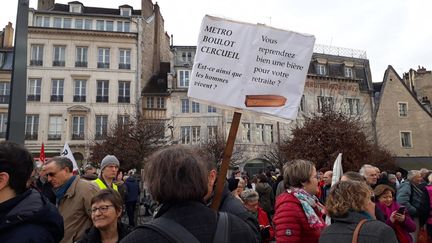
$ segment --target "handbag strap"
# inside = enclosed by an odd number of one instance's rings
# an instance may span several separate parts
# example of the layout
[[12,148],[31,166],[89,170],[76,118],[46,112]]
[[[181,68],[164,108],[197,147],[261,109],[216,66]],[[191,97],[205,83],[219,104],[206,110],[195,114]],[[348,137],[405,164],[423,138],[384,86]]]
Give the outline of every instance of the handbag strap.
[[219,217],[217,222],[217,226],[214,238],[213,239],[213,243],[229,243],[230,241],[229,229],[229,225],[228,214],[225,212],[219,212]]
[[182,226],[174,221],[163,217],[159,217],[144,224],[138,227],[150,228],[161,234],[171,242],[176,243],[200,243],[195,236],[194,236],[187,230]]
[[358,241],[359,234],[362,226],[367,220],[368,219],[362,219],[357,225],[355,229],[353,234],[352,243],[357,243]]

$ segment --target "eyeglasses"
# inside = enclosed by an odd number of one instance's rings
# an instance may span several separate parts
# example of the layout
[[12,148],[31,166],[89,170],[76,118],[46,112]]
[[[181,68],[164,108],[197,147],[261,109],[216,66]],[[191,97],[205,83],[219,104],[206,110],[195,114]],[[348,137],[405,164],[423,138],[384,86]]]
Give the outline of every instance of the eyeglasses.
[[90,209],[90,211],[93,215],[94,214],[99,210],[100,213],[106,213],[110,207],[114,207],[114,205],[106,205],[102,206],[98,208],[94,208]]

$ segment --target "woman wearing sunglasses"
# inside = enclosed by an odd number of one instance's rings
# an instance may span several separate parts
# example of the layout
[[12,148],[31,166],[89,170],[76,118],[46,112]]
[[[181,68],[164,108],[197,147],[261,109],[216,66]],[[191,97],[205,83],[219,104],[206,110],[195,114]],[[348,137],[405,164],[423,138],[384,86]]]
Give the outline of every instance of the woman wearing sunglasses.
[[85,235],[77,243],[114,243],[118,242],[128,234],[132,230],[127,225],[120,222],[120,218],[122,213],[122,207],[123,203],[120,194],[113,190],[101,190],[91,201],[91,217],[93,224],[92,228],[87,229]]

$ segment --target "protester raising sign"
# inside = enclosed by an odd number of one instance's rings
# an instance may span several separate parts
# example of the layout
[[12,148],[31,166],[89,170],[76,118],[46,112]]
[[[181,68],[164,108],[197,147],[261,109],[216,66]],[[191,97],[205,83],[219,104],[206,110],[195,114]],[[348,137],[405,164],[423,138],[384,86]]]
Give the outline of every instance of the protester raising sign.
[[303,91],[306,76],[313,50],[315,40],[314,36],[274,28],[263,25],[248,24],[209,16],[205,16],[202,22],[195,59],[188,91],[188,96],[197,99],[225,106],[250,110],[289,119],[296,118]]

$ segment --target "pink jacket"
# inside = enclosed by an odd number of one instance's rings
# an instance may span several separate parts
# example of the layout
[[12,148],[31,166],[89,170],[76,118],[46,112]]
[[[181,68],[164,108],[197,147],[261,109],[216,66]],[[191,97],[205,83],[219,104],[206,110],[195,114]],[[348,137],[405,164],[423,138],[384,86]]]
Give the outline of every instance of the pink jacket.
[[397,202],[393,201],[393,203],[388,207],[384,205],[379,202],[376,203],[376,206],[382,211],[384,215],[386,220],[386,224],[390,226],[394,229],[396,228],[396,224],[399,224],[403,230],[403,233],[408,240],[409,238],[409,242],[412,243],[413,241],[409,233],[414,232],[416,229],[416,225],[414,221],[412,219],[407,211],[405,213],[405,221],[401,223],[397,222],[393,223],[391,222],[390,217],[392,213],[393,212],[399,209],[400,205]]

